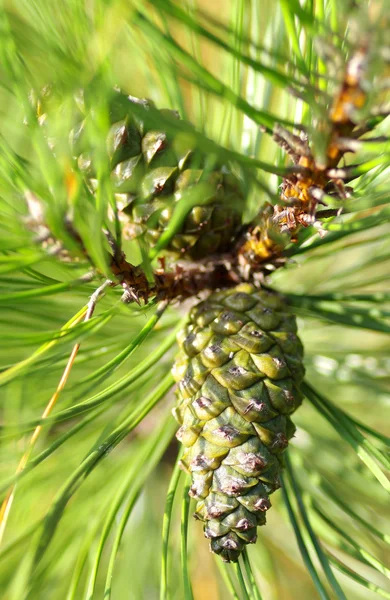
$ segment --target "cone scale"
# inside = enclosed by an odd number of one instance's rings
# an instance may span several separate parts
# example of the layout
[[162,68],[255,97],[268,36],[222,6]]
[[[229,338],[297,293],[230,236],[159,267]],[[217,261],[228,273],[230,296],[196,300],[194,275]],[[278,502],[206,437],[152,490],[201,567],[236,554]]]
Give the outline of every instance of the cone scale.
[[290,416],[301,403],[302,397],[299,388],[304,372],[302,363],[303,347],[298,337],[295,317],[288,313],[286,303],[279,294],[256,288],[250,284],[242,284],[235,288],[214,293],[191,310],[188,325],[178,338],[180,350],[173,369],[178,386],[178,401],[173,413],[180,426],[177,436],[185,448],[180,466],[193,478],[189,494],[197,501],[194,517],[204,522],[204,534],[211,540],[210,549],[228,562],[237,560],[245,545],[257,541],[257,527],[266,523],[266,512],[271,506],[269,496],[280,487],[280,473],[282,466],[282,455],[295,431]]

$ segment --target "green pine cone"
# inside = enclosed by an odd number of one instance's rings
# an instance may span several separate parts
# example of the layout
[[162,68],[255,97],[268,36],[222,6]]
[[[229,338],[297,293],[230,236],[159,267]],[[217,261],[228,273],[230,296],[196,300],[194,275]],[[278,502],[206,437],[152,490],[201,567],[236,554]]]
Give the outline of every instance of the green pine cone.
[[[137,99],[116,90],[110,102],[109,114],[111,125],[106,142],[106,146],[111,165],[111,179],[121,217],[124,222],[124,236],[130,238],[144,235],[147,242],[153,247],[167,227],[179,202],[187,204],[189,209],[183,211],[183,218],[180,228],[170,241],[166,249],[184,258],[195,260],[230,249],[241,224],[241,214],[243,207],[243,195],[239,179],[232,174],[227,167],[212,163],[212,157],[196,150],[196,136],[187,131],[172,135],[163,131],[147,128],[148,114],[153,106],[150,101]],[[76,118],[79,122],[70,133],[71,150],[79,169],[83,172],[92,191],[97,188],[96,171],[96,159],[86,133],[91,114],[87,107],[88,103],[82,92],[76,99]],[[163,118],[174,121],[180,118],[176,111],[163,109],[158,112]],[[44,105],[40,105],[37,110],[42,125],[48,125],[48,120]]]
[[294,432],[295,428],[289,416],[300,405],[302,398],[299,387],[305,371],[302,363],[303,347],[296,333],[297,329],[295,317],[287,313],[284,299],[279,294],[255,288],[252,284],[242,284],[235,288],[215,293],[192,309],[188,326],[179,336],[180,353],[176,360],[173,371],[178,384],[178,403],[173,414],[181,426],[176,435],[185,447],[181,467],[193,477],[190,495],[198,500],[194,516],[204,522],[205,536],[211,539],[211,550],[220,555],[224,561],[236,561],[246,544],[256,542],[258,525],[266,524],[265,512],[271,507],[269,495],[280,487],[281,456]]

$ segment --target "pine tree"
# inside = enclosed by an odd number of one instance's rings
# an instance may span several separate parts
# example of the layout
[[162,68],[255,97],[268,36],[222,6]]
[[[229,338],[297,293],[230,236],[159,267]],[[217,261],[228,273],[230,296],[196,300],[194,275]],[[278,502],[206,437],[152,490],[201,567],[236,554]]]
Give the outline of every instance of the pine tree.
[[[160,0],[45,3],[19,0],[2,3],[0,48],[2,69],[0,178],[1,434],[0,588],[5,599],[159,598],[389,598],[386,521],[389,460],[384,414],[389,378],[386,334],[390,333],[388,279],[389,164],[388,19],[385,2],[269,2],[233,0],[217,3]],[[142,179],[155,169],[173,169],[171,187],[147,194],[140,178],[121,190],[115,176],[125,177],[124,163],[142,155]],[[248,493],[226,487],[232,472],[239,473]],[[202,520],[213,551],[236,563],[226,565],[212,553],[193,514]],[[120,96],[126,105],[125,114],[116,114],[111,102]],[[175,187],[187,168],[192,172],[183,191]],[[134,156],[128,140],[139,142],[142,151]],[[176,443],[173,411],[181,425]]]

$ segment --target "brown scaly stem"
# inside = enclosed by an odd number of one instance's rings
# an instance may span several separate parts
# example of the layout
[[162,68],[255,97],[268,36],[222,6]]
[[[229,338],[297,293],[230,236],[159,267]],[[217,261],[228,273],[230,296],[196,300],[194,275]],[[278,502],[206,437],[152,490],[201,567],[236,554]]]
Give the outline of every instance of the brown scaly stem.
[[[151,298],[173,302],[196,296],[203,291],[232,287],[243,281],[261,281],[267,273],[285,264],[287,259],[282,253],[287,244],[296,242],[299,229],[318,223],[320,227],[319,219],[337,215],[342,210],[332,209],[318,210],[319,205],[327,206],[323,198],[329,193],[341,199],[345,198],[349,191],[345,184],[351,171],[351,166],[339,168],[339,163],[346,153],[356,151],[359,138],[372,127],[357,123],[356,113],[364,106],[367,97],[363,81],[367,66],[368,47],[363,44],[352,55],[346,65],[344,76],[339,90],[329,110],[327,119],[318,126],[328,141],[322,158],[316,157],[313,153],[307,137],[302,131],[297,135],[277,125],[274,130],[274,139],[289,155],[294,165],[284,178],[280,190],[280,203],[275,205],[265,204],[254,221],[245,227],[235,246],[230,252],[207,257],[202,261],[180,263],[167,270],[164,259],[149,279],[141,266],[135,266],[126,261],[126,257],[107,231],[106,235],[111,251],[108,260],[111,271],[115,279],[124,289],[123,301],[128,302],[146,302]],[[45,224],[38,200],[31,194],[27,198],[31,215],[30,226],[46,244],[48,252],[58,254],[66,260],[66,253],[60,245],[56,244]],[[78,235],[69,223],[67,230],[80,247],[81,254],[89,258]]]
[[120,261],[113,259],[110,266],[113,273],[124,290],[123,301],[128,302],[135,301],[139,303],[142,299],[145,303],[149,298],[154,297],[158,300],[182,301],[190,297],[196,297],[201,291],[231,287],[243,280],[239,275],[237,261],[233,264],[233,255],[219,256],[217,261],[209,262],[204,264],[176,265],[174,270],[166,270],[164,266],[154,271],[154,282],[149,282],[141,268],[134,266],[127,262],[123,252]]
[[348,175],[348,169],[336,169],[345,153],[355,151],[357,138],[367,132],[367,128],[357,127],[355,113],[365,105],[367,95],[362,84],[367,65],[367,45],[362,45],[353,54],[347,63],[343,80],[339,91],[329,111],[327,122],[319,124],[328,141],[325,154],[325,160],[320,160],[313,155],[307,137],[298,136],[277,125],[274,131],[274,139],[291,157],[294,164],[302,168],[301,172],[289,174],[283,179],[280,196],[282,203],[274,206],[268,205],[260,212],[255,222],[246,235],[246,240],[239,249],[242,265],[246,264],[246,272],[255,271],[267,261],[271,262],[282,256],[284,246],[290,242],[294,242],[300,229],[314,224],[318,219],[336,214],[316,210],[319,204],[326,205],[322,199],[328,193],[333,193],[341,199],[346,198],[347,192],[345,185]]

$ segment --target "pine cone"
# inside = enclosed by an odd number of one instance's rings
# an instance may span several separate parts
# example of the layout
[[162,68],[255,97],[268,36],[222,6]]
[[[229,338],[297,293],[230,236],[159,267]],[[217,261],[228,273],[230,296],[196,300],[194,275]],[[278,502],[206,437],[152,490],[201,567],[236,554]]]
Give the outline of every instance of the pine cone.
[[[241,214],[243,207],[243,194],[239,179],[232,174],[227,166],[214,164],[213,157],[200,152],[196,147],[196,136],[188,132],[181,132],[175,135],[148,127],[148,114],[153,106],[153,102],[128,96],[118,91],[113,91],[109,111],[111,125],[106,142],[107,151],[111,166],[111,181],[115,193],[120,215],[124,223],[124,237],[133,238],[143,235],[150,246],[154,246],[169,224],[178,202],[188,203],[188,209],[180,228],[169,242],[167,250],[187,259],[197,260],[218,252],[229,250],[241,225]],[[91,114],[88,108],[88,102],[82,91],[75,100],[77,124],[70,133],[71,150],[78,167],[84,174],[91,190],[95,191],[97,187],[95,156],[86,132]],[[40,101],[34,100],[41,125],[46,127],[55,115],[46,114],[46,107],[50,107],[50,95],[54,92],[48,87]],[[174,121],[179,119],[178,112],[171,110],[163,109],[158,112],[166,119]],[[48,136],[48,140],[53,148],[56,142]]]
[[280,487],[281,456],[294,432],[295,428],[289,416],[299,405],[302,399],[299,386],[304,374],[302,361],[303,347],[298,337],[295,317],[287,313],[285,300],[276,293],[257,289],[251,284],[242,284],[235,288],[215,293],[192,309],[188,325],[179,338],[180,353],[174,367],[174,375],[178,383],[178,403],[173,414],[181,426],[176,436],[186,448],[181,463],[182,468],[192,476],[190,495],[198,500],[194,517],[204,521],[205,536],[211,539],[211,550],[228,562],[237,560],[245,544],[256,542],[258,525],[266,524],[266,511],[271,507],[269,495]]

